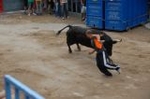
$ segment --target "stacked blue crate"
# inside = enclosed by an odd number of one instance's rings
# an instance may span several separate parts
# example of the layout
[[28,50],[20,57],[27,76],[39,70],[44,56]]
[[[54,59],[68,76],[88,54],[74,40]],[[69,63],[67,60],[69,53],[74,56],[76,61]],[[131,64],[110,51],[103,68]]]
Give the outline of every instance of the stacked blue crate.
[[86,6],[87,6],[86,19],[86,25],[90,27],[93,27],[103,29],[103,19],[104,21],[103,16],[103,9],[104,11],[103,6],[103,0],[87,0],[86,3],[87,1]]
[[148,17],[147,16],[147,0],[106,0],[105,3],[105,29],[110,30],[115,30],[119,31],[128,30],[126,29],[131,28],[141,24],[147,22]]

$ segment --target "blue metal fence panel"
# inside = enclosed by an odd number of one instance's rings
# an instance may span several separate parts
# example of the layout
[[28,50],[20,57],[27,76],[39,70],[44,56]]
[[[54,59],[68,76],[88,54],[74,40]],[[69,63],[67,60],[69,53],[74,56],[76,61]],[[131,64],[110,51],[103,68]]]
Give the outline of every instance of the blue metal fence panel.
[[124,22],[120,20],[112,20],[108,21],[107,19],[107,22],[105,24],[105,29],[110,30],[115,30],[122,31],[128,29],[127,22]]
[[133,25],[133,21],[130,20],[134,18],[133,13],[133,6],[132,8],[133,4],[133,0],[129,0],[128,3],[128,26],[132,27]]
[[128,4],[128,2],[123,0],[107,0],[105,3],[105,29],[117,30],[120,29],[118,30],[123,30],[127,28],[127,26],[126,28],[127,24],[128,16],[126,12],[127,12],[127,8],[126,8],[122,5]]
[[100,3],[103,1],[101,0],[86,0],[87,3],[97,3],[95,4]]
[[107,11],[108,10],[114,11],[121,10],[122,9],[123,3],[120,1],[114,1],[108,0],[104,3],[106,3],[105,7]]
[[150,20],[150,0],[148,0],[148,12],[149,22]]
[[23,92],[25,96],[25,99],[46,99],[44,97],[40,95],[36,92],[31,89],[16,79],[9,75],[5,75],[4,77],[5,83],[5,89],[6,95],[6,99],[11,99],[11,87],[15,88],[15,99],[20,99],[20,94],[18,93]]
[[130,15],[129,18],[129,24],[130,22],[129,26],[131,27],[134,27],[143,23],[147,22],[148,17],[147,10],[148,12],[147,0],[130,0],[132,1],[129,0],[130,3],[129,8],[130,6],[129,15]]
[[23,10],[24,5],[24,1],[22,0],[3,0],[3,10],[6,11],[12,11]]
[[87,0],[87,25],[93,27],[93,26],[97,26],[99,28],[104,28],[108,30],[116,30],[123,31],[141,24],[147,22],[148,20],[148,0]]
[[143,23],[147,22],[148,18],[148,3],[147,5],[148,0],[140,0],[139,5],[140,7],[142,3],[142,6],[145,6],[143,7],[141,7],[141,11],[139,12],[142,12],[138,15],[140,16],[139,19],[139,24],[142,23]]
[[86,20],[86,25],[90,27],[94,27],[102,29],[103,27],[103,21],[102,17],[98,16],[100,17],[88,16],[88,18]]
[[86,25],[90,27],[94,27],[102,29],[103,27],[103,23],[104,19],[103,21],[104,16],[103,18],[104,14],[103,13],[104,8],[103,3],[105,1],[101,0],[87,0],[87,5],[86,3],[87,8],[86,17]]
[[[138,2],[136,2],[137,0],[133,0],[132,8],[133,7],[133,12],[132,13],[133,13],[133,26],[132,27],[136,26],[138,20],[138,15],[137,15],[137,12],[139,12],[139,11],[137,11],[138,9],[137,10]],[[133,4],[134,4],[134,5]],[[136,5],[135,5],[136,4]]]
[[112,30],[120,30],[118,31],[126,30],[126,29],[134,27],[141,24],[142,23],[146,22],[148,18],[147,15],[147,0],[106,0],[105,3],[105,29]]
[[92,16],[100,16],[101,17],[103,12],[102,3],[103,2],[95,4],[93,3],[87,3],[87,13],[85,14]]

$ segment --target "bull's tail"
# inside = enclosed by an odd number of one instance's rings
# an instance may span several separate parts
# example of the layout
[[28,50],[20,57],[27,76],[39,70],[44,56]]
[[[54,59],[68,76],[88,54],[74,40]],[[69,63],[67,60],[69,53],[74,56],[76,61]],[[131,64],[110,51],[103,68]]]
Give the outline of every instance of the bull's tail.
[[69,27],[69,28],[73,26],[70,25],[68,25],[66,26],[57,32],[56,35],[59,35],[65,28]]

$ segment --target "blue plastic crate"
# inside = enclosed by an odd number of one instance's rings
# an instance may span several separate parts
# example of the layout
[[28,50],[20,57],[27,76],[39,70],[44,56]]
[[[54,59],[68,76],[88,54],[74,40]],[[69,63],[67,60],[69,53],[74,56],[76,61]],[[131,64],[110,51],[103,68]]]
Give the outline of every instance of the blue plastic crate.
[[102,17],[97,17],[91,16],[87,16],[86,23],[87,26],[91,27],[100,28],[98,29],[103,29],[103,21]]
[[102,3],[96,4],[90,3],[88,4],[87,5],[87,10],[86,14],[92,16],[100,16],[101,18],[103,11]]

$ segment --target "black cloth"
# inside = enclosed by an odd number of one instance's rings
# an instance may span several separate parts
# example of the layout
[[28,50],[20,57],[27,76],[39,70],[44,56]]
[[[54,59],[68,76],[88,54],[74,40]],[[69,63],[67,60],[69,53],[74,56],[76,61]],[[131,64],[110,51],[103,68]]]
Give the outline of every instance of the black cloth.
[[86,0],[82,0],[84,6],[86,6]]
[[47,0],[47,4],[51,6],[50,7],[52,10],[54,7],[54,1],[52,0]]
[[27,7],[28,5],[28,0],[24,0],[24,7]]
[[98,51],[100,52],[97,52],[96,56],[96,60],[97,66],[101,72],[105,74],[107,76],[112,76],[112,74],[107,70],[108,68],[107,69],[104,63],[103,55],[102,51]]

